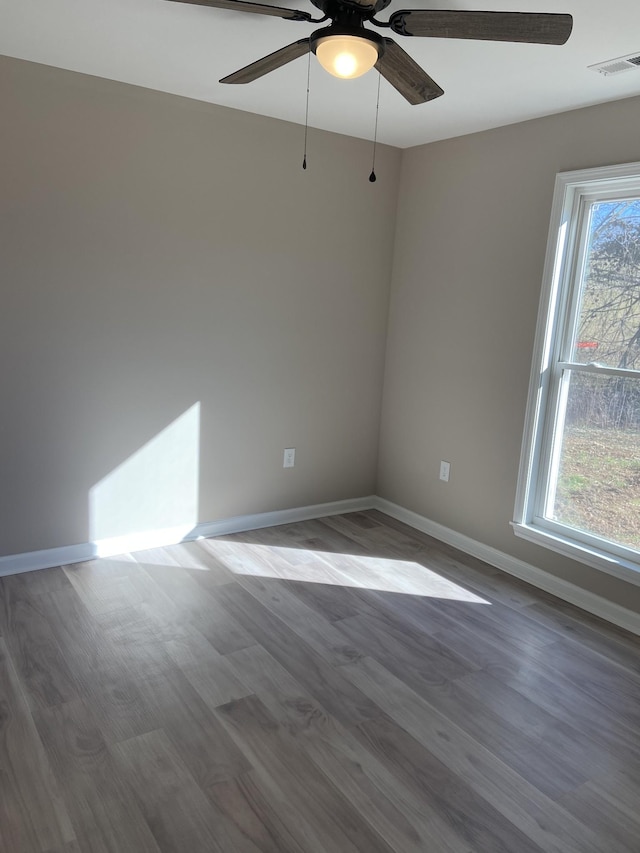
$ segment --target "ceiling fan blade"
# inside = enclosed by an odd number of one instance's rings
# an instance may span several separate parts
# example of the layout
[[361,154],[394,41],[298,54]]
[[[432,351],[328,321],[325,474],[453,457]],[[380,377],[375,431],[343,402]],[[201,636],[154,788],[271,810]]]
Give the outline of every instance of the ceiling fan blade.
[[487,40],[498,41],[560,45],[565,43],[571,34],[574,19],[568,14],[468,11],[423,10],[401,10],[394,13],[389,20],[389,24],[393,31],[403,35],[425,37]]
[[286,64],[308,53],[310,49],[309,38],[299,40],[260,59],[220,80],[219,83],[240,84],[249,83]]
[[242,12],[246,12],[270,16],[279,17],[285,19],[299,21],[311,21],[312,17],[309,13],[282,7],[272,6],[260,3],[246,2],[246,0],[172,0],[172,2],[178,2]]
[[436,98],[444,94],[443,89],[396,43],[392,39],[384,38],[385,49],[375,66],[381,75],[413,106]]

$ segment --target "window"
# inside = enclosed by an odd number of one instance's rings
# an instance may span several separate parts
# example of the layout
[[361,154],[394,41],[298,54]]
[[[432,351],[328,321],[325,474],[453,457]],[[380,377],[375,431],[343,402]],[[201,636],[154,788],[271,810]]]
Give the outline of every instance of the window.
[[640,585],[640,163],[630,165],[559,174],[556,182],[521,461],[514,522],[514,533]]

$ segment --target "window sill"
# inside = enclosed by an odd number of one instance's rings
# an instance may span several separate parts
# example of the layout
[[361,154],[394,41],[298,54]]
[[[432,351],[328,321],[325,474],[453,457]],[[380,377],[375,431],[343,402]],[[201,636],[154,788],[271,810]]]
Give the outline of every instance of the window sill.
[[515,535],[541,546],[566,556],[630,583],[640,585],[640,564],[628,561],[573,540],[532,525],[518,522],[511,522]]

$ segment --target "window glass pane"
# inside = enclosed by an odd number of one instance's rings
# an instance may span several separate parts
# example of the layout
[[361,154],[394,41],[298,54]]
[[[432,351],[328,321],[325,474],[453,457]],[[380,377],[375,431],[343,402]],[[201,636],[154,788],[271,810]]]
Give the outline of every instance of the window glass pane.
[[640,549],[640,380],[567,371],[565,381],[569,383],[562,436],[558,436],[559,446],[552,472],[549,496],[549,517],[553,520],[627,546]]
[[581,286],[578,320],[570,358],[579,363],[597,363],[610,367],[640,369],[640,198],[592,203],[590,210],[585,274]]

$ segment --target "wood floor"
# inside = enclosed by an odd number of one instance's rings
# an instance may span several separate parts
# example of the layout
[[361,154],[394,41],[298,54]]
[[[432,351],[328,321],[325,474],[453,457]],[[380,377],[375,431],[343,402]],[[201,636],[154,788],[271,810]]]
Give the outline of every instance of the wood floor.
[[377,513],[367,511],[10,577],[0,581],[0,848],[3,853],[159,853],[258,853],[640,853],[640,640]]

